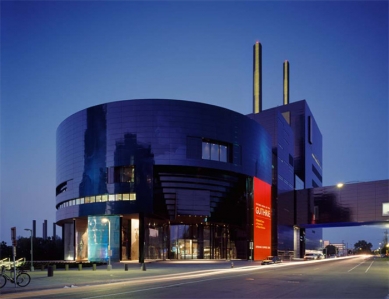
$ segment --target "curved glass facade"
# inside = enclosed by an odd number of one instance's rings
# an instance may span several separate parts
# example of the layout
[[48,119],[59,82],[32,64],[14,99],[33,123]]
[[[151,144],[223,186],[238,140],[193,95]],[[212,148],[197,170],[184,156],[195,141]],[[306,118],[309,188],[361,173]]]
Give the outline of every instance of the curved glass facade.
[[[228,256],[247,257],[248,251],[247,240],[252,239],[253,231],[246,225],[253,216],[247,212],[252,206],[252,181],[254,177],[271,185],[272,166],[271,139],[267,132],[256,122],[241,114],[216,106],[186,101],[149,99],[113,102],[92,107],[74,114],[61,123],[57,131],[57,162],[56,193],[57,223],[65,227],[68,248],[66,259],[80,259],[99,260],[107,258],[107,242],[103,240],[106,228],[98,217],[113,217],[112,232],[116,237],[111,238],[112,259],[177,258],[224,258]],[[98,243],[96,238],[103,238]]]

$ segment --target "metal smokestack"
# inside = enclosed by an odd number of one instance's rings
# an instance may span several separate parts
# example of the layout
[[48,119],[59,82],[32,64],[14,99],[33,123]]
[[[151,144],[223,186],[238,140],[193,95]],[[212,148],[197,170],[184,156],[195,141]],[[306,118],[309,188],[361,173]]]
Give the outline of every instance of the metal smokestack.
[[289,103],[289,63],[286,59],[283,64],[283,103],[284,105],[288,105]]
[[253,48],[253,113],[258,113],[262,111],[262,47],[258,40],[254,45]]

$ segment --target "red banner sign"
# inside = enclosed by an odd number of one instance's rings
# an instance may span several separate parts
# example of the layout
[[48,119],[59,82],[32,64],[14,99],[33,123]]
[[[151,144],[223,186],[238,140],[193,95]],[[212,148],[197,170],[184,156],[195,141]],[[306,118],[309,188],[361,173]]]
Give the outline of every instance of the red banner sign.
[[254,177],[254,190],[253,194],[254,198],[253,208],[254,218],[254,260],[262,260],[267,258],[271,253],[271,189],[271,185],[268,184]]

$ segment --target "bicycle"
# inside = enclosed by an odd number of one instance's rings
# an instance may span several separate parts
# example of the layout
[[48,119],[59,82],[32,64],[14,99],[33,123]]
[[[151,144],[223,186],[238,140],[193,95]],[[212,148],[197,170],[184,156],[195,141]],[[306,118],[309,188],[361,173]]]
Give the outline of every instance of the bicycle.
[[[30,275],[22,270],[18,269],[17,271],[18,271],[16,278],[16,284],[21,287],[23,287],[27,286],[30,282],[31,278]],[[13,275],[8,276],[5,272],[5,266],[2,266],[1,268],[0,281],[0,289],[4,287],[8,279],[11,283],[14,283],[15,282],[13,277],[11,276]]]

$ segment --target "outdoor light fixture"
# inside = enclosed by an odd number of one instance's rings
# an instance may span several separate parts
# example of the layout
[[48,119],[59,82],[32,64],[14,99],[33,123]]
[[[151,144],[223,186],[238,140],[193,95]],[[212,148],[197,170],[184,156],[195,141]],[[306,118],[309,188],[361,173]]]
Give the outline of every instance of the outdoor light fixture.
[[110,220],[107,218],[103,218],[102,221],[103,223],[107,223],[108,221],[108,263],[107,270],[111,270],[112,269],[111,260],[111,256],[112,254],[110,244]]
[[30,271],[32,272],[34,271],[33,260],[33,233],[32,229],[27,229],[27,228],[23,230],[28,231],[30,231],[31,235],[31,246],[30,250],[31,258]]

